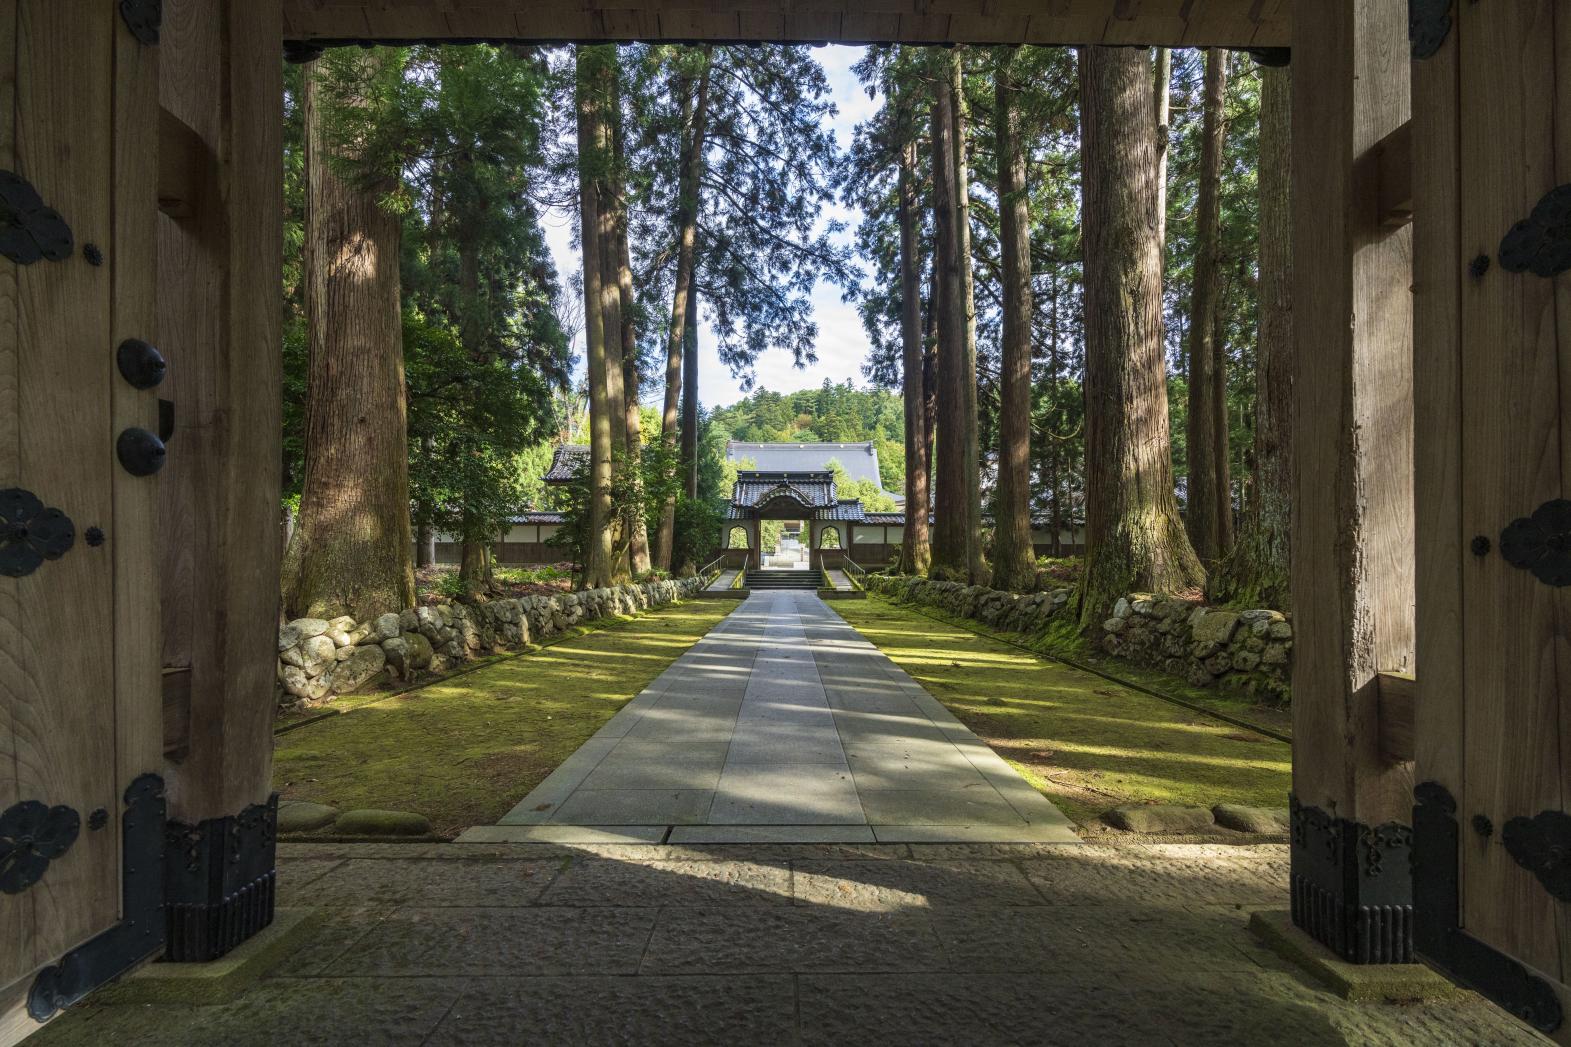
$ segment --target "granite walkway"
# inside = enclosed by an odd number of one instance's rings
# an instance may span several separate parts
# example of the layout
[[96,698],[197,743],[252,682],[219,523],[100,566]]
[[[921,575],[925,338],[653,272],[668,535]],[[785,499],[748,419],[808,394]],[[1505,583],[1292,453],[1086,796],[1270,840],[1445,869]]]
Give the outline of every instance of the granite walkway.
[[625,707],[494,826],[474,827],[459,842],[832,843],[974,842],[1078,842],[1067,818],[939,703],[809,591],[756,592]]

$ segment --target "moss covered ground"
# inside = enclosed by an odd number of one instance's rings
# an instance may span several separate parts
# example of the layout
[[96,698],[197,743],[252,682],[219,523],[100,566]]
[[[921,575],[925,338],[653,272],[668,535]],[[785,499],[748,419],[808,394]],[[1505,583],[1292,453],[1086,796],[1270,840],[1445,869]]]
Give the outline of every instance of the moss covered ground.
[[1105,811],[1120,805],[1142,802],[1210,806],[1221,802],[1285,808],[1290,781],[1291,762],[1289,745],[1186,709],[873,596],[865,601],[832,605],[837,612],[923,686],[1076,821],[1090,828]]
[[368,807],[411,811],[426,815],[437,833],[450,836],[471,825],[493,823],[643,688],[737,605],[730,600],[695,600],[556,640],[548,646],[428,686],[370,703],[276,737],[274,783],[284,800],[312,800],[345,810]]

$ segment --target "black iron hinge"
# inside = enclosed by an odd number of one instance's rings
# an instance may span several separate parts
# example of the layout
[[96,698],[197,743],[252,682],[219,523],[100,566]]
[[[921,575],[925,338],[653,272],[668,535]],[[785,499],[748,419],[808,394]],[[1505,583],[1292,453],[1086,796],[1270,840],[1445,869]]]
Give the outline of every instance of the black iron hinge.
[[37,190],[17,173],[0,169],[0,255],[20,265],[30,265],[42,260],[61,261],[71,256],[74,248],[73,233],[59,212],[46,205]]
[[132,34],[141,44],[149,46],[158,44],[160,37],[163,0],[120,0],[119,9],[123,20]]
[[1454,799],[1441,784],[1430,781],[1415,787],[1413,867],[1417,952],[1463,986],[1474,989],[1547,1035],[1556,1032],[1564,1018],[1559,1000],[1552,986],[1520,963],[1460,928],[1460,892],[1458,874],[1460,834]]
[[1451,0],[1409,0],[1409,36],[1411,57],[1415,59],[1427,59],[1437,53],[1444,42],[1452,26]]
[[162,949],[165,942],[163,853],[166,812],[162,777],[149,773],[136,778],[123,795],[126,807],[122,815],[122,921],[66,955],[60,962],[39,972],[30,989],[26,1010],[36,1021],[43,1022]]

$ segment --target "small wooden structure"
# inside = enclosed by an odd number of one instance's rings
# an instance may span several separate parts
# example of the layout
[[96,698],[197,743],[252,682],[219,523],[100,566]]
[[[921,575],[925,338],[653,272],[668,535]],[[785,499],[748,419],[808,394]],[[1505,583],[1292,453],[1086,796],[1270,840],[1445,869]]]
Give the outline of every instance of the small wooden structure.
[[[0,885],[0,1039],[14,1038],[115,973],[157,952],[211,956],[271,915],[270,743],[278,586],[282,59],[337,42],[416,39],[1006,42],[1291,48],[1294,135],[1297,482],[1293,535],[1296,654],[1292,904],[1298,924],[1354,960],[1404,959],[1415,951],[1565,1043],[1571,933],[1567,792],[1571,774],[1571,525],[1565,500],[1571,467],[1571,216],[1571,14],[1559,0],[1296,0],[572,0],[0,0],[0,554],[0,835],[27,840],[26,871]],[[1386,671],[1413,674],[1412,687],[1381,685]],[[139,343],[161,350],[163,374]]]

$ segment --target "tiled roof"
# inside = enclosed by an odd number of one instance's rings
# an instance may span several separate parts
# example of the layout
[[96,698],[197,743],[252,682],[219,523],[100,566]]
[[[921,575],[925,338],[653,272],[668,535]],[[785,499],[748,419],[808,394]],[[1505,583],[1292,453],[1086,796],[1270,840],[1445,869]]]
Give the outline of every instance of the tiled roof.
[[586,445],[562,444],[555,448],[551,465],[544,475],[544,481],[548,483],[565,483],[573,481],[590,465],[590,448]]
[[865,523],[888,526],[903,526],[905,522],[905,512],[865,512]]
[[782,472],[778,471],[740,471],[732,493],[732,505],[744,507],[755,507],[777,498],[792,498],[808,509],[832,505],[836,502],[836,488],[830,473],[821,471]]
[[[726,452],[726,460],[734,462],[750,459],[758,471],[785,472],[824,471],[831,460],[837,461],[852,481],[869,480],[882,489],[877,452],[873,442],[835,443],[753,443],[728,441]],[[903,499],[903,492],[890,492],[898,500]]]
[[512,517],[510,523],[515,524],[532,525],[536,524],[545,525],[561,525],[564,521],[563,513],[552,511],[527,510]]
[[834,505],[818,509],[814,515],[815,520],[826,521],[863,522],[865,518],[863,509],[859,499],[840,499]]

